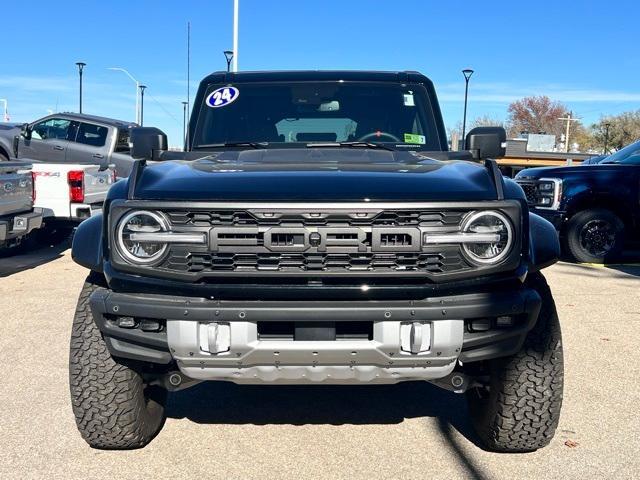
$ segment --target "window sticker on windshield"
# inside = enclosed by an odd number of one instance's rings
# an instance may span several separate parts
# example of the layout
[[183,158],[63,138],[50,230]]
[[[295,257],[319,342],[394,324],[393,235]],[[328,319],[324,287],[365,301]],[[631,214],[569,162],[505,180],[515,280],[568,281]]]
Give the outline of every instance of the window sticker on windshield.
[[418,144],[422,145],[426,143],[426,139],[425,136],[416,134],[406,133],[404,135],[404,142],[407,143]]
[[408,94],[403,94],[404,107],[405,106],[415,106],[414,96],[413,93],[406,93]]
[[230,104],[236,100],[239,96],[239,91],[237,88],[230,86],[222,87],[215,90],[208,95],[206,99],[206,104],[210,107],[214,108],[218,108],[226,106]]

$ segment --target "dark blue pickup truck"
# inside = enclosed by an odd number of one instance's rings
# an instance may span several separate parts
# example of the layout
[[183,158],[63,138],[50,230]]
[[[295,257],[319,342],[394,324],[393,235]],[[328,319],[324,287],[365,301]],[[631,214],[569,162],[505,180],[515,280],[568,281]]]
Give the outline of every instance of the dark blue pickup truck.
[[558,168],[552,167],[525,169],[517,175],[516,180],[524,190],[531,210],[552,222],[560,234],[564,252],[581,262],[602,263],[617,259],[626,241],[640,238],[640,140],[618,151],[599,164]]

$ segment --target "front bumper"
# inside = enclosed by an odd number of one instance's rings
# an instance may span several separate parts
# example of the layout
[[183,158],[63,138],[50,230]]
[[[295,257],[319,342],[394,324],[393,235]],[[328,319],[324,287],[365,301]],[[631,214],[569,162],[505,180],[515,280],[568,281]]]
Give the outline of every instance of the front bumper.
[[42,212],[38,211],[33,211],[33,212],[0,218],[0,242],[3,242],[25,236],[26,235],[35,229],[39,228],[42,224]]
[[[474,362],[513,354],[519,350],[527,332],[534,326],[542,301],[535,290],[522,287],[513,290],[430,298],[422,300],[372,301],[219,301],[200,298],[116,293],[106,289],[97,290],[90,298],[92,312],[113,356],[164,365],[170,370],[175,364],[185,376],[200,380],[223,380],[241,383],[391,383],[406,380],[432,380],[448,376],[459,362]],[[372,337],[363,339],[317,340],[270,339],[260,335],[260,325],[271,322],[292,322],[298,325],[322,325],[337,322],[371,322]],[[150,320],[161,325],[160,331],[145,331],[137,327]],[[122,328],[121,318],[133,319],[136,327]],[[513,319],[509,325],[503,324],[507,318]],[[472,325],[484,325],[480,330]]]

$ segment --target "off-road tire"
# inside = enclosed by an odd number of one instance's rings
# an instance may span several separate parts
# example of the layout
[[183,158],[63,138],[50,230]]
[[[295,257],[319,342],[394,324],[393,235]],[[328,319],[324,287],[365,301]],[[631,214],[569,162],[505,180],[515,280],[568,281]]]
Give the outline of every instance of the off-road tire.
[[487,367],[489,381],[487,386],[468,390],[467,397],[472,422],[481,443],[487,450],[502,452],[530,452],[548,445],[552,439],[558,424],[563,396],[563,354],[559,321],[552,295],[542,274],[533,274],[528,283],[542,296],[542,305],[536,325],[528,334],[520,352],[510,357],[489,361]]
[[108,351],[107,346],[93,318],[89,305],[89,297],[95,291],[105,285],[102,276],[92,273],[86,280],[79,298],[72,328],[69,364],[69,371],[72,406],[78,428],[82,436],[91,447],[102,449],[130,449],[142,447],[149,443],[161,428],[165,419],[164,406],[166,391],[160,388],[146,387],[139,373],[113,359]]
[[[619,217],[609,210],[598,208],[581,211],[572,216],[567,224],[564,240],[566,249],[576,261],[584,263],[603,263],[614,260],[620,255],[624,245],[624,223]],[[604,255],[594,255],[582,246],[580,240],[580,233],[585,225],[595,221],[602,221],[610,223],[615,232],[615,239],[613,247]]]

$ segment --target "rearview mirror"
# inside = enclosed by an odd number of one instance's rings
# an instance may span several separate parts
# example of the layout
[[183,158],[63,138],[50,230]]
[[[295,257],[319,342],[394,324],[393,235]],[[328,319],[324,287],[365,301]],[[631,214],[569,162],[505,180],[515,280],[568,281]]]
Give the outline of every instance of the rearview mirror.
[[167,135],[159,129],[154,127],[136,127],[130,129],[130,146],[131,150],[130,154],[133,159],[157,160],[160,152],[168,150],[167,143]]
[[506,132],[504,128],[500,127],[476,127],[470,131],[466,138],[465,149],[471,151],[475,159],[482,159],[504,157],[506,153]]

